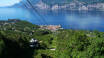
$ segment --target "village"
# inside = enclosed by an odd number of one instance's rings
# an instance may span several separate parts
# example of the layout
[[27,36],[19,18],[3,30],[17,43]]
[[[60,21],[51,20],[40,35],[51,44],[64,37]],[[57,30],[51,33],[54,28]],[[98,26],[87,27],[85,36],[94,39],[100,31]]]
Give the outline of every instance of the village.
[[64,29],[60,26],[62,25],[40,25],[40,29],[44,29],[42,30],[46,29],[52,31],[56,31],[60,29]]
[[[6,30],[10,27],[12,28],[12,30],[16,30],[16,28],[14,27],[11,27],[12,25],[15,25],[15,23],[20,22],[22,21],[18,19],[9,19],[7,20],[0,21],[0,27],[3,27],[1,28],[0,29],[1,30]],[[38,25],[39,27],[39,29],[43,30],[47,29],[45,30],[49,30],[53,32],[59,30],[59,29],[63,29],[61,25]],[[9,26],[8,28],[2,26]],[[24,29],[25,31],[25,28]]]

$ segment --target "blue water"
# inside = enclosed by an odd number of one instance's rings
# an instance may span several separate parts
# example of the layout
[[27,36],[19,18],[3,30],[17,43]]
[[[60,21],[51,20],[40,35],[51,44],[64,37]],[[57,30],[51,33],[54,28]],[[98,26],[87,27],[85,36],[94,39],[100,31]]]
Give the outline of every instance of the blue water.
[[45,24],[44,25],[48,24],[51,25],[49,24],[56,25],[60,25],[58,24],[62,25],[63,28],[68,29],[76,29],[91,30],[95,30],[104,31],[104,12],[98,11],[62,11],[64,12],[60,11],[54,11],[56,12],[47,11],[49,12],[43,11],[38,11],[39,15],[38,16],[37,12],[31,10],[20,8],[0,8],[0,20],[15,19],[19,19],[28,21],[34,24],[41,25]]

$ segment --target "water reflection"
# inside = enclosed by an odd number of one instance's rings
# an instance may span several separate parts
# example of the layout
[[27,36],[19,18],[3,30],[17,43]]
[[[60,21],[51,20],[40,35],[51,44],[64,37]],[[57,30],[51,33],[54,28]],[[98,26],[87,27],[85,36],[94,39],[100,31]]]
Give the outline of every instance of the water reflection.
[[103,20],[104,22],[103,16],[104,18],[104,12],[96,11],[86,11],[88,12],[84,11],[69,11],[65,12],[57,12],[59,13],[51,12],[46,14],[45,12],[45,15],[41,14],[45,17],[43,18],[46,18],[49,23],[52,24],[57,24],[55,25],[60,24],[65,28],[68,29],[70,28],[75,29],[83,29],[94,30],[98,30],[103,31],[104,27],[103,24],[104,26]]
[[104,22],[103,24],[104,20],[104,12],[98,11],[53,11],[55,12],[49,11],[40,11],[40,10],[38,11],[41,16],[41,17],[36,13],[38,12],[34,12],[36,11],[20,8],[0,8],[0,20],[13,19],[15,18],[18,19],[26,20],[34,24],[43,25],[45,25],[46,24],[42,18],[41,18],[42,16],[49,25],[51,24],[54,25],[60,25],[58,24],[62,25],[63,28],[68,29],[72,28],[73,29],[82,29],[95,30],[104,31]]

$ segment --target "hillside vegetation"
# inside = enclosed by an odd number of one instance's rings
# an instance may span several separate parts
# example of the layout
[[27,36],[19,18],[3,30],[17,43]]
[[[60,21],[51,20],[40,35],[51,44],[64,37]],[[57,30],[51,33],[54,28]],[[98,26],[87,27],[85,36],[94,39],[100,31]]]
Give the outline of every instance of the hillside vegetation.
[[[34,25],[26,21],[22,21],[18,20],[14,21],[15,20],[11,20],[7,21],[0,21],[0,26],[3,28],[0,28],[0,58],[104,58],[104,32],[93,31],[73,30],[67,30],[61,29],[63,30],[58,30],[55,32],[49,31],[51,30],[44,29],[44,30],[39,28],[41,27],[37,25]],[[39,47],[35,47],[33,48],[29,46],[29,41],[33,38],[34,38],[38,40],[39,42]]]

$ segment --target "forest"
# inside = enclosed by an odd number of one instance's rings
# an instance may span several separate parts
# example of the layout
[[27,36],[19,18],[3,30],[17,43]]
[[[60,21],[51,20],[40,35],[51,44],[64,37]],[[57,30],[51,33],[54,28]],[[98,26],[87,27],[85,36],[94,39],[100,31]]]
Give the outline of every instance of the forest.
[[[84,30],[80,30],[64,29],[60,29],[54,32],[51,31],[46,29],[40,29],[40,27],[39,25],[35,25],[31,23],[26,21],[16,20],[10,20],[6,21],[0,21],[0,58],[104,58],[104,32],[100,32],[95,30],[96,31]],[[30,42],[29,42],[32,38],[36,38],[34,39],[38,40],[38,45],[40,46],[36,47],[30,47]]]

